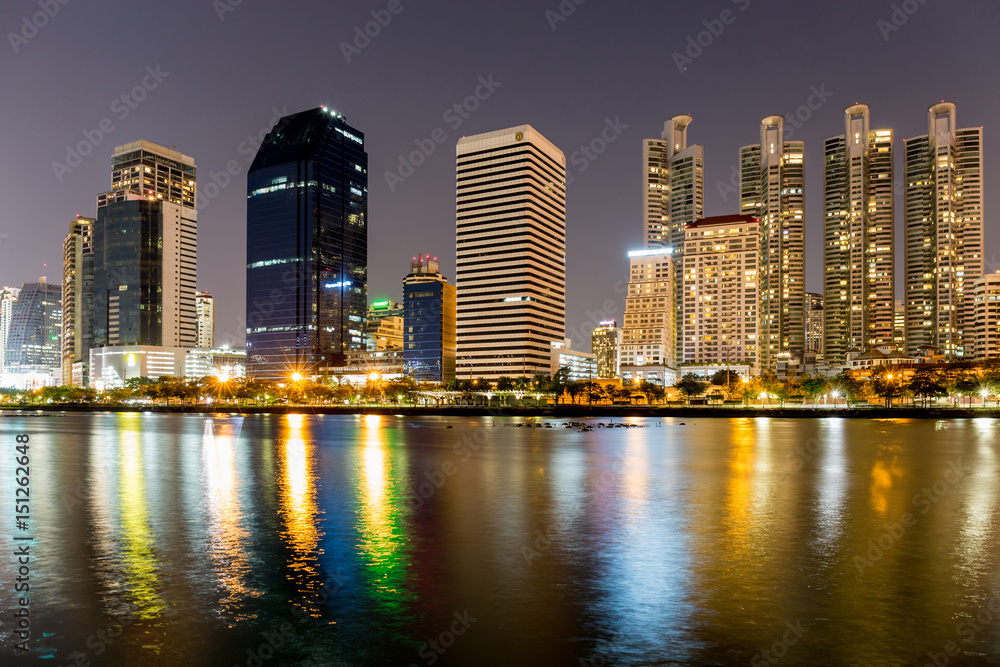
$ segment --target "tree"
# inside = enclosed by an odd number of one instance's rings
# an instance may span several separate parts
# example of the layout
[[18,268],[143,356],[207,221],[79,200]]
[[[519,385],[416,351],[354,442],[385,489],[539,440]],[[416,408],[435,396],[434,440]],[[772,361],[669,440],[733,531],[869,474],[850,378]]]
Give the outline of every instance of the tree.
[[906,384],[907,388],[913,395],[923,399],[923,407],[927,407],[928,399],[935,398],[946,395],[947,392],[941,377],[939,373],[932,369],[928,368],[918,368]]
[[502,376],[497,379],[496,385],[497,391],[510,391],[514,389],[515,385],[515,381],[511,377],[507,376]]
[[549,389],[556,394],[557,405],[564,391],[570,381],[569,372],[569,368],[566,366],[562,366],[552,377],[549,383]]
[[655,403],[662,403],[666,393],[663,387],[648,381],[643,381],[639,386],[639,391],[646,396],[647,402],[651,405]]
[[623,383],[622,387],[611,387],[613,398],[617,401],[632,401],[633,387],[627,383]]
[[898,373],[894,374],[886,366],[881,365],[873,372],[870,380],[872,393],[886,401],[886,407],[891,407],[893,399],[902,395],[904,383]]
[[727,392],[731,392],[731,386],[737,383],[741,383],[741,378],[737,372],[731,370],[721,369],[713,374],[711,378],[711,383],[712,385],[725,387]]
[[852,376],[849,371],[844,371],[831,381],[831,389],[845,397],[845,401],[850,405],[859,402],[864,395],[864,388],[861,382]]
[[970,408],[971,406],[971,396],[978,394],[981,390],[981,383],[977,375],[967,370],[961,369],[952,384],[952,391],[963,397],[970,397]]
[[707,384],[698,379],[696,375],[689,373],[683,376],[681,380],[674,385],[680,392],[684,394],[688,402],[690,402],[691,397],[699,395],[705,390]]
[[577,398],[583,393],[584,389],[581,385],[581,382],[573,381],[568,384],[566,389],[570,396],[572,401],[573,406],[577,404]]
[[826,393],[830,386],[830,382],[827,378],[820,376],[811,376],[803,379],[801,383],[800,388],[806,398],[813,403],[817,402],[818,397]]

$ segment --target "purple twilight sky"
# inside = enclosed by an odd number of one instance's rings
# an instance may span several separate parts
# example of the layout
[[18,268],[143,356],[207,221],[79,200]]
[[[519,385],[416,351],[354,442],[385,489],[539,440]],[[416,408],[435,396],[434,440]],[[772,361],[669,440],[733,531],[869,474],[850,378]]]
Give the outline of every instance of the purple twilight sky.
[[[757,142],[760,118],[795,113],[817,89],[823,93],[793,137],[807,141],[807,290],[822,291],[822,139],[843,133],[842,109],[858,101],[871,105],[873,126],[897,131],[896,178],[902,179],[902,139],[926,133],[926,108],[943,98],[957,103],[959,126],[986,126],[986,191],[992,194],[1000,179],[992,169],[1000,95],[993,72],[1000,62],[1000,4],[986,0],[946,2],[940,0],[805,2],[786,0],[714,0],[710,2],[571,0],[487,2],[260,0],[104,1],[4,0],[0,13],[4,42],[0,47],[0,201],[0,286],[61,275],[61,243],[75,214],[95,216],[95,196],[110,187],[110,155],[114,146],[142,138],[169,146],[195,158],[199,171],[199,287],[217,296],[217,343],[243,343],[246,172],[257,135],[269,129],[276,111],[291,113],[326,103],[366,135],[369,158],[369,299],[399,298],[410,257],[423,251],[439,257],[448,279],[454,280],[454,145],[461,136],[529,123],[564,151],[573,180],[568,190],[568,330],[581,350],[595,319],[622,314],[625,298],[615,286],[627,276],[626,251],[640,244],[640,139],[659,136],[664,120],[683,112],[694,116],[688,140],[705,146],[707,215],[736,213],[737,198],[726,188],[741,145]],[[446,137],[406,181],[389,186],[385,174],[440,128]],[[993,201],[986,197],[987,270],[1000,268],[1000,242],[993,230]],[[450,110],[475,93],[482,77],[493,82],[491,92],[464,118]],[[618,127],[604,151],[591,160],[579,150],[601,136],[609,122]],[[383,21],[375,36],[346,49],[374,15]],[[683,72],[674,61],[704,31]],[[67,144],[94,150],[67,166]],[[223,173],[231,160],[239,173],[226,185]],[[902,246],[897,244],[897,276],[901,276]],[[901,200],[897,202],[897,239],[900,235]]]

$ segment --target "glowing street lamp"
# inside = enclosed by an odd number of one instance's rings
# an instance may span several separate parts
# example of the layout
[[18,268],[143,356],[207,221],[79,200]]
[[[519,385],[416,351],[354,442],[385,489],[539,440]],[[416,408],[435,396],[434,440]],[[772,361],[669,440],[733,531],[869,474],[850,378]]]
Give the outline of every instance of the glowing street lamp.
[[302,374],[298,372],[294,372],[291,376],[292,381],[298,383],[296,382],[300,382],[304,379]]

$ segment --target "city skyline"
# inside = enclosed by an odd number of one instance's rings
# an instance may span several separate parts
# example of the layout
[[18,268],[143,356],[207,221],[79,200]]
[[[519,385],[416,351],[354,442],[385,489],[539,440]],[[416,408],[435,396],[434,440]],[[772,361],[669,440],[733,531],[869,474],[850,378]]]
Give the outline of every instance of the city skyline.
[[[36,81],[46,81],[46,92],[29,95],[27,104],[6,104],[0,139],[19,164],[0,181],[0,192],[11,205],[9,222],[0,223],[0,284],[17,285],[43,274],[53,275],[61,260],[60,246],[29,243],[19,221],[32,221],[31,235],[64,236],[67,217],[95,215],[91,197],[106,187],[104,164],[114,145],[141,138],[180,148],[196,158],[202,171],[199,246],[219,264],[200,267],[198,286],[218,297],[217,338],[241,340],[242,258],[227,252],[246,220],[242,182],[260,137],[283,115],[325,103],[334,106],[371,136],[372,234],[393,234],[400,246],[371,252],[371,298],[401,298],[396,271],[418,247],[440,255],[443,273],[454,276],[451,149],[462,136],[529,121],[566,152],[568,163],[568,276],[583,288],[567,293],[567,331],[594,325],[587,313],[609,298],[616,301],[620,318],[625,298],[613,288],[624,277],[624,262],[605,261],[641,246],[638,146],[675,114],[694,116],[695,142],[705,147],[705,215],[735,214],[731,182],[735,147],[755,141],[757,120],[769,114],[789,114],[811,152],[806,164],[807,290],[822,291],[822,171],[819,153],[823,139],[838,132],[844,107],[860,101],[872,106],[880,127],[892,127],[899,139],[925,133],[924,109],[943,98],[959,104],[964,125],[991,125],[1000,95],[981,88],[978,65],[998,49],[985,30],[988,21],[972,22],[943,6],[925,5],[900,28],[884,34],[877,22],[890,19],[891,4],[852,3],[853,11],[827,7],[732,6],[737,19],[681,72],[672,53],[682,54],[717,13],[693,8],[655,32],[645,18],[656,4],[640,2],[614,10],[589,3],[553,26],[541,6],[516,3],[483,16],[470,8],[410,6],[349,62],[338,45],[353,40],[355,27],[371,20],[370,7],[314,8],[315,20],[307,26],[245,4],[219,18],[210,5],[192,4],[154,18],[142,7],[133,16],[89,16],[68,5],[39,34],[0,63],[0,70],[14,91],[32,92]],[[273,54],[285,44],[328,66],[328,74],[286,73],[276,78]],[[144,63],[122,63],[110,47],[138,21],[145,23]],[[623,35],[627,25],[640,49],[603,59],[583,48],[601,35]],[[915,71],[908,65],[925,44],[960,25],[965,38]],[[425,39],[475,17],[491,24],[477,36],[462,33],[456,42],[426,45]],[[67,145],[86,141],[83,131],[102,141],[58,180],[51,164],[67,164]],[[578,55],[572,68],[553,78],[527,66],[536,59],[558,57],[565,52]],[[284,33],[273,46],[243,45],[241,36],[272,21]],[[426,50],[429,69],[451,67],[448,80],[413,76],[415,65],[403,54]],[[793,34],[783,47],[749,55],[761,34]],[[70,37],[83,30],[101,45],[79,60]],[[12,4],[0,11],[12,31],[32,6]],[[196,26],[189,49],[173,49],[175,30],[182,25]],[[526,49],[497,58],[498,48],[515,34],[526,36]],[[746,75],[780,64],[783,76],[765,80]],[[333,36],[332,49],[309,44],[314,30]],[[972,3],[973,14],[994,17],[998,9],[988,3]],[[987,232],[986,260],[998,255],[1000,241]],[[807,42],[793,28],[804,23],[816,25]],[[385,172],[408,174],[402,183],[387,186]],[[850,51],[837,47],[848,33],[856,39]],[[104,116],[115,126],[112,133],[99,133]],[[44,190],[46,197],[20,197],[32,188]],[[996,182],[987,156],[986,187]],[[613,223],[624,231],[610,238],[604,231]],[[124,92],[136,106],[115,104]],[[992,135],[986,130],[986,155],[992,155]],[[617,136],[607,122],[625,127]],[[800,58],[784,58],[791,48]]]

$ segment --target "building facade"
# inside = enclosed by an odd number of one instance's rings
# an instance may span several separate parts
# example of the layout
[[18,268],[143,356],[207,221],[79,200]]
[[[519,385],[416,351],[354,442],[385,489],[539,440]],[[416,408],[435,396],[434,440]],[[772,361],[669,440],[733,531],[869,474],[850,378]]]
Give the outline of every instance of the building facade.
[[92,236],[95,219],[78,216],[70,225],[70,230],[63,243],[63,270],[61,354],[62,362],[62,384],[66,386],[85,384],[85,377],[82,383],[74,380],[73,364],[85,362],[89,356],[87,345],[92,324],[92,271],[85,269],[85,258],[91,259],[92,251]]
[[551,378],[563,368],[566,372],[566,379],[571,382],[577,382],[598,379],[597,354],[573,350],[570,339],[566,339],[561,343],[552,343],[551,367],[549,374]]
[[871,130],[869,106],[861,104],[846,108],[844,118],[845,134],[824,140],[824,284],[826,328],[825,344],[828,360],[842,364],[849,349],[865,350],[892,344],[894,320],[894,199],[893,134],[891,130]]
[[647,139],[643,141],[643,163],[644,177],[642,199],[644,223],[643,234],[645,249],[673,248],[677,255],[684,244],[685,226],[704,217],[704,151],[701,145],[687,145],[687,129],[693,118],[688,115],[679,115],[666,122],[660,139]]
[[61,378],[62,355],[60,342],[62,326],[62,292],[60,284],[49,284],[44,276],[37,282],[24,284],[12,309],[10,327],[8,331],[4,366],[5,384],[23,389],[58,383],[58,378],[53,383],[53,376]]
[[343,365],[348,351],[365,349],[364,326],[367,309],[367,241],[368,161],[363,133],[347,124],[343,116],[323,107],[283,117],[265,138],[249,170],[247,182],[247,348],[249,371],[256,378],[285,379],[295,372],[314,374],[324,367]]
[[601,321],[599,325],[591,334],[591,352],[596,355],[597,365],[597,377],[603,379],[610,379],[620,377],[621,355],[621,350],[623,339],[622,329],[618,327],[615,320]]
[[824,296],[820,294],[807,292],[805,296],[805,352],[815,354],[817,360],[825,360],[825,303]]
[[563,341],[565,329],[565,244],[566,240],[565,185],[565,155],[528,124],[460,139],[457,146],[457,378],[494,380],[503,376],[531,376],[551,373],[551,343]]
[[403,282],[404,300],[403,344],[406,373],[417,381],[443,383],[451,381],[456,375],[456,310],[457,306],[456,287],[448,283],[447,278],[441,275],[437,258],[421,255],[411,262],[410,272]]
[[676,301],[677,287],[677,271],[674,259],[669,249],[649,249],[629,252],[630,274],[622,334],[620,371],[623,377],[637,378],[660,384],[665,381],[668,369],[675,369],[678,364],[677,340],[678,312]]
[[404,306],[391,300],[373,301],[368,308],[365,326],[365,350],[370,351],[384,351],[388,349],[403,350],[403,332]]
[[975,334],[974,355],[976,359],[981,361],[1000,357],[1000,272],[987,274],[975,280],[973,287],[974,319],[974,330]]
[[683,363],[690,364],[746,363],[756,368],[758,363],[758,257],[760,250],[760,222],[751,215],[730,215],[704,218],[687,226],[683,262],[682,295]]
[[955,104],[948,102],[932,105],[928,111],[928,134],[905,140],[905,258],[906,352],[914,356],[923,347],[936,347],[948,358],[962,357],[974,351],[974,305],[971,296],[972,283],[984,273],[983,242],[983,128],[957,128]]
[[14,308],[21,290],[20,288],[3,287],[0,291],[0,377],[5,371],[7,345]]
[[196,347],[201,348],[214,348],[215,315],[215,301],[211,294],[207,292],[196,292],[195,299],[197,325],[196,342]]
[[[90,346],[99,347],[119,345],[156,345],[193,348],[196,344],[197,330],[195,302],[197,263],[196,167],[193,159],[174,150],[146,141],[138,141],[116,147],[112,159],[112,190],[98,196],[98,214],[93,226],[93,303]],[[89,281],[90,271],[87,267],[84,279]]]
[[780,353],[799,357],[804,349],[805,274],[804,269],[805,214],[804,199],[804,142],[784,140],[784,119],[780,116],[769,116],[760,122],[760,144],[745,146],[740,149],[740,183],[741,213],[759,219],[761,236],[758,281],[759,303],[758,358],[761,371],[775,370]]

